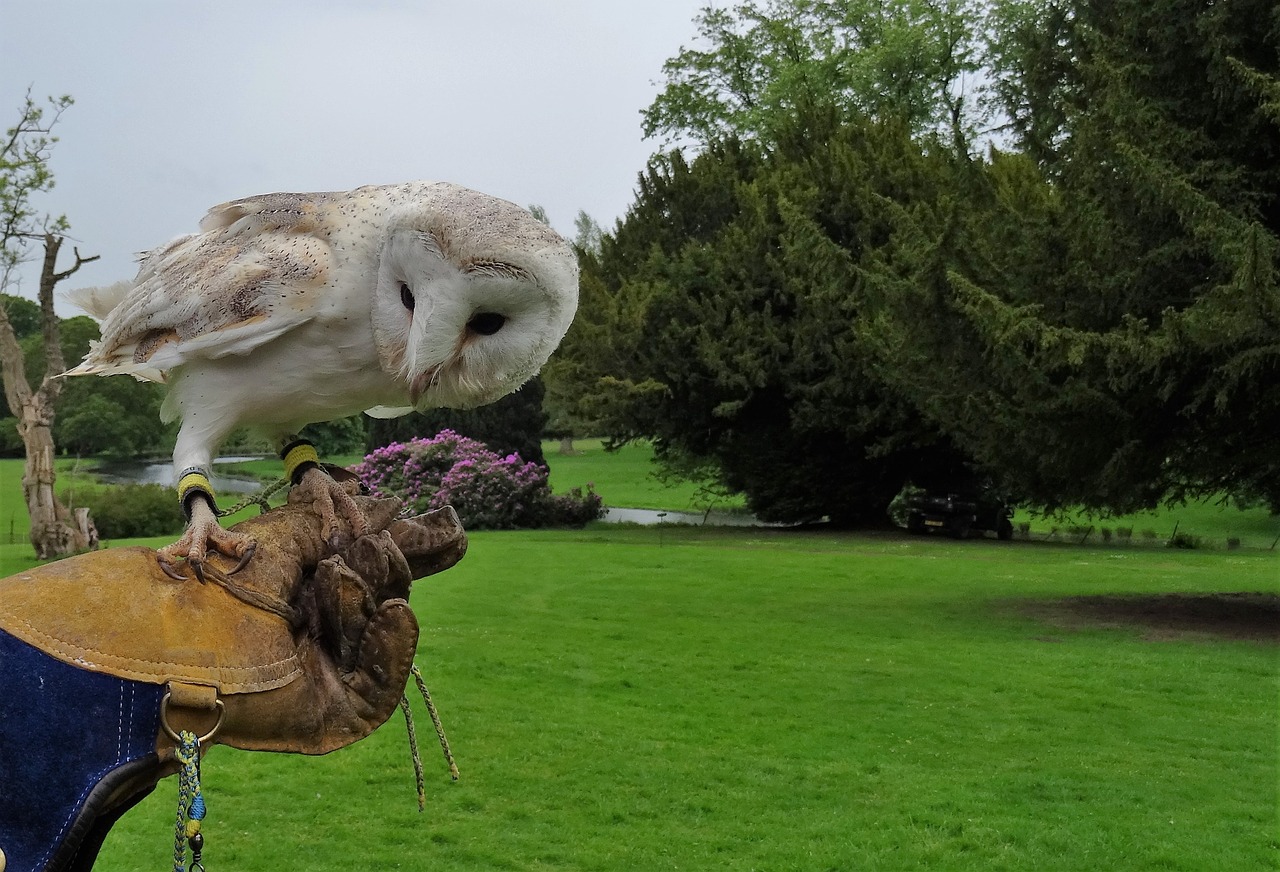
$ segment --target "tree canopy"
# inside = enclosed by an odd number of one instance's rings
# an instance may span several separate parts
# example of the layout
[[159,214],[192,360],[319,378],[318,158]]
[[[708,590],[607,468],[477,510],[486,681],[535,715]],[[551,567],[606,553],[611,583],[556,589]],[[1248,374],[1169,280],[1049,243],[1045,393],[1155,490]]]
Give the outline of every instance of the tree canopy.
[[781,133],[826,107],[846,116],[902,120],[915,132],[945,128],[962,150],[979,116],[979,106],[965,90],[980,68],[979,35],[983,4],[974,0],[742,0],[731,7],[704,6],[695,20],[698,40],[664,63],[664,89],[642,115],[645,136],[662,136],[670,143],[690,142],[701,146],[726,137],[774,142]]
[[[968,237],[988,250],[989,276],[932,273],[975,351],[989,361],[988,400],[978,409],[919,384],[909,393],[985,465],[1008,464],[1012,440],[996,440],[985,418],[1008,419],[1008,433],[1035,433],[1040,455],[1020,457],[1010,469],[1038,502],[1126,509],[1170,497],[1227,492],[1280,504],[1280,453],[1275,450],[1280,299],[1274,275],[1280,250],[1280,112],[1280,14],[1270,2],[1244,2],[1210,7],[1186,1],[1005,3],[1002,14],[1042,24],[1006,38],[1000,90],[1018,97],[1010,111],[1024,156],[995,160],[972,193],[984,225]],[[913,309],[928,281],[900,287],[897,340],[921,334]],[[881,372],[903,388],[912,368],[899,352]],[[925,347],[954,344],[954,337],[935,335]],[[1052,84],[1043,80],[1045,68],[1060,71]],[[1054,396],[1057,410],[1035,398]]]
[[[928,113],[882,111],[856,100],[806,101],[806,87],[833,68],[818,48],[857,44],[857,29],[830,16],[862,5],[791,2],[705,11],[698,21],[715,52],[683,53],[668,64],[668,88],[645,116],[649,132],[685,133],[701,141],[695,158],[676,150],[656,155],[639,180],[636,202],[595,252],[583,255],[582,311],[557,366],[584,408],[616,438],[654,438],[661,458],[678,467],[713,472],[766,519],[873,519],[904,482],[990,481],[1032,506],[1126,510],[1193,495],[1227,493],[1280,506],[1280,462],[1273,422],[1280,418],[1276,268],[1280,250],[1280,14],[1260,0],[1211,7],[1189,2],[996,2],[985,24],[992,73],[988,97],[1002,108],[1012,139],[980,156],[969,153]],[[795,32],[804,73],[747,59],[749,46]],[[926,70],[915,85],[945,111],[946,99]]]

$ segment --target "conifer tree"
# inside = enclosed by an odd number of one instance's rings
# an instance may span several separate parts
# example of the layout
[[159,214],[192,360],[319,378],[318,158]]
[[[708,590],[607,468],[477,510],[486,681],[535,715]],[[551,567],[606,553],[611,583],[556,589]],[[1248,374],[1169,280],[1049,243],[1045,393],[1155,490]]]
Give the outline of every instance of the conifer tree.
[[[1212,6],[1180,0],[1153,2],[1001,3],[1004,16],[1031,25],[1004,33],[1003,89],[1028,158],[995,155],[988,171],[965,185],[967,206],[944,237],[922,227],[899,236],[953,252],[937,259],[947,267],[921,260],[899,286],[896,310],[881,315],[881,377],[896,385],[986,467],[1001,471],[1030,501],[1042,505],[1081,504],[1103,509],[1129,509],[1194,495],[1227,493],[1280,505],[1280,458],[1271,422],[1279,417],[1280,305],[1275,276],[1280,250],[1280,129],[1274,109],[1280,51],[1280,25],[1271,3],[1245,2]],[[935,330],[919,318],[924,296],[954,316],[951,327]],[[921,378],[922,359],[934,373],[981,372],[966,388],[953,377]],[[953,248],[963,238],[967,259]]]

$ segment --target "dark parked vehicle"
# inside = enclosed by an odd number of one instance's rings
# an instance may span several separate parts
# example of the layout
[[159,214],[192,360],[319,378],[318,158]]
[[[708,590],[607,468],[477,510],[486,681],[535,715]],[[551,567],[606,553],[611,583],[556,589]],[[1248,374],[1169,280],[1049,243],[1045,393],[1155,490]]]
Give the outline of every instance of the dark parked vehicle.
[[907,498],[907,530],[913,533],[945,532],[953,537],[962,539],[986,531],[994,532],[1001,541],[1011,539],[1013,532],[1011,519],[1012,511],[1001,499],[990,495],[979,496],[922,492]]

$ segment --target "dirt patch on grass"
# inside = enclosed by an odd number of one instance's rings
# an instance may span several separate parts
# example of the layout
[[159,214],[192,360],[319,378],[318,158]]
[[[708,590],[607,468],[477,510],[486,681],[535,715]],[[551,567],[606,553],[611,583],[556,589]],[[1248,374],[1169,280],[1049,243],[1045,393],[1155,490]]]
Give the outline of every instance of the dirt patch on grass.
[[1023,613],[1066,629],[1089,627],[1138,628],[1146,639],[1165,640],[1193,637],[1208,637],[1250,640],[1280,645],[1280,595],[1267,593],[1222,593],[1211,594],[1114,595],[1081,596],[1019,604]]

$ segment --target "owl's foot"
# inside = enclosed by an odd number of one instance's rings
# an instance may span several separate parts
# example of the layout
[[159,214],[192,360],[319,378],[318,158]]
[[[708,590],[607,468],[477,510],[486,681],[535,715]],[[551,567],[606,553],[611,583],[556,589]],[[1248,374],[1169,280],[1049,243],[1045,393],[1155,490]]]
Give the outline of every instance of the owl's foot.
[[[247,565],[256,550],[257,542],[251,536],[222,528],[212,507],[202,497],[191,500],[191,519],[181,539],[171,545],[158,549],[157,554],[160,567],[167,575],[176,580],[187,580],[177,569],[180,561],[185,560],[199,581],[205,582],[206,559],[210,550],[239,561],[226,575],[233,575]],[[207,567],[213,571],[218,571],[212,567]]]
[[332,551],[337,551],[342,544],[341,526],[338,519],[344,520],[350,525],[352,541],[370,533],[369,523],[345,486],[337,481],[319,466],[312,466],[302,473],[301,478],[289,493],[289,502],[308,504],[321,519],[323,538]]

